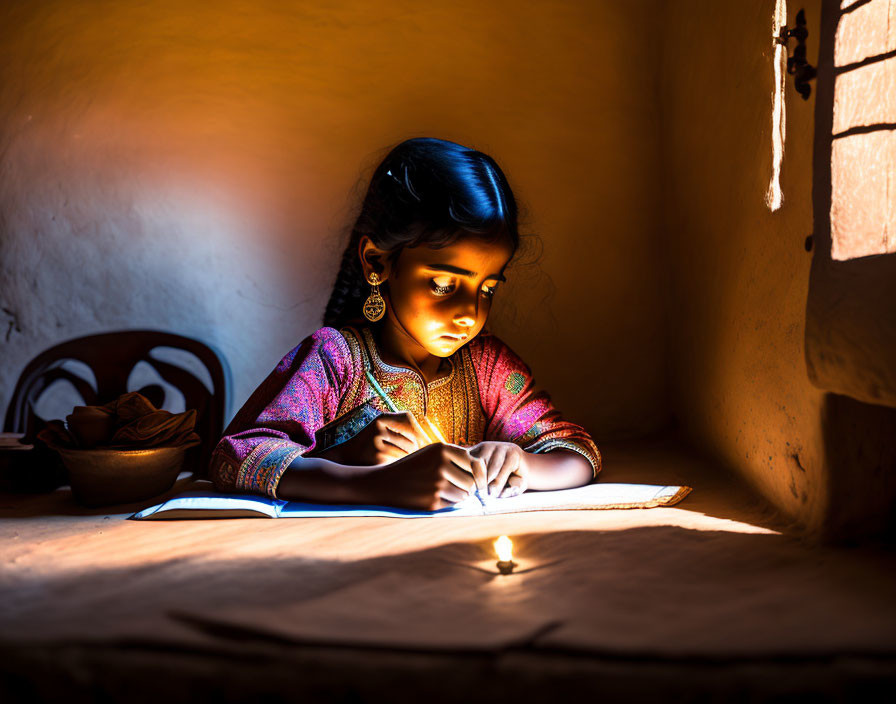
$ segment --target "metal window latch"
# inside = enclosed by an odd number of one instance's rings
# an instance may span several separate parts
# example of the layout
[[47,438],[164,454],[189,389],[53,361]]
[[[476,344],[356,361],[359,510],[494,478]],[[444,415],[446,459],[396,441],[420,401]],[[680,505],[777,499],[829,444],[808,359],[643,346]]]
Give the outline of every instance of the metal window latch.
[[793,28],[782,27],[779,34],[774,40],[778,43],[786,46],[791,38],[796,39],[797,44],[792,53],[787,59],[786,67],[787,73],[794,76],[794,87],[804,100],[808,100],[811,93],[811,87],[808,82],[816,77],[817,73],[816,68],[810,65],[806,58],[806,40],[809,34],[803,8],[796,15],[795,24]]

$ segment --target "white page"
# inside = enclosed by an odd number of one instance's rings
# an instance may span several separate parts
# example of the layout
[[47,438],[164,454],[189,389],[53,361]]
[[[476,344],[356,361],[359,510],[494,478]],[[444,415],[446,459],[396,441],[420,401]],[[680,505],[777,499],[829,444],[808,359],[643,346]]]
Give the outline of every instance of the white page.
[[381,506],[347,505],[329,505],[286,501],[248,494],[231,494],[208,492],[192,492],[138,512],[131,517],[138,520],[165,518],[165,513],[178,511],[178,517],[187,517],[189,510],[196,510],[196,518],[212,517],[215,510],[254,510],[269,516],[298,518],[321,517],[364,517],[431,518],[462,517],[543,510],[572,510],[649,507],[675,504],[690,491],[689,487],[633,484],[596,483],[573,489],[541,492],[528,492],[513,498],[485,498],[484,502],[473,495],[451,507],[432,512]]
[[453,515],[474,515],[521,512],[539,510],[571,510],[646,507],[650,505],[668,505],[681,499],[691,490],[687,487],[637,484],[607,483],[598,483],[572,489],[537,492],[526,492],[513,498],[484,498],[484,505],[473,496],[457,504]]
[[208,517],[216,511],[227,511],[240,510],[257,512],[272,518],[278,517],[279,508],[288,502],[269,497],[249,494],[230,494],[201,491],[187,493],[173,498],[163,503],[142,510],[131,516],[132,519],[141,520],[165,518],[165,513],[176,511],[196,511],[196,518]]

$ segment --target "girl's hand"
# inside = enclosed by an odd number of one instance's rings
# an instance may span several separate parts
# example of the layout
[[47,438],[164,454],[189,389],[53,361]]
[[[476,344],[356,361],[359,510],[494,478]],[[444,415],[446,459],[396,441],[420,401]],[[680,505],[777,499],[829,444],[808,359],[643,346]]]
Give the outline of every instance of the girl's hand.
[[372,421],[354,437],[321,453],[317,456],[345,465],[368,466],[389,463],[413,453],[431,442],[412,413],[406,411],[397,413],[384,413]]
[[521,494],[528,488],[529,470],[526,452],[513,442],[484,441],[472,447],[469,451],[471,455],[484,461],[486,467],[488,486],[488,492],[490,496],[505,498]]
[[460,446],[435,443],[359,476],[355,481],[358,492],[365,502],[427,510],[443,508],[467,497],[478,488],[484,490],[487,486],[485,464]]

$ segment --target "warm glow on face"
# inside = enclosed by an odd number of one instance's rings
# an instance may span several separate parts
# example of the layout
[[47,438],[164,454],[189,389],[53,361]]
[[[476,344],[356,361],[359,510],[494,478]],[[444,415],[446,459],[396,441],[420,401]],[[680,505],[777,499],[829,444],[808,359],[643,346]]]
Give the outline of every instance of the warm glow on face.
[[494,547],[499,561],[504,562],[512,562],[512,557],[513,545],[511,540],[507,535],[501,536],[494,541]]
[[766,197],[766,203],[771,211],[775,211],[781,207],[783,198],[780,182],[781,167],[785,141],[786,113],[784,94],[785,85],[784,74],[784,67],[786,60],[786,47],[776,41],[782,28],[786,26],[786,17],[787,13],[786,0],[777,0],[773,19],[774,81],[774,89],[772,95],[773,112],[772,117],[772,174]]
[[488,318],[494,292],[503,278],[503,271],[514,252],[509,240],[491,241],[467,237],[441,248],[422,246],[402,249],[388,279],[389,316],[394,316],[400,326],[423,350],[437,357],[448,357],[470,341],[480,332]]

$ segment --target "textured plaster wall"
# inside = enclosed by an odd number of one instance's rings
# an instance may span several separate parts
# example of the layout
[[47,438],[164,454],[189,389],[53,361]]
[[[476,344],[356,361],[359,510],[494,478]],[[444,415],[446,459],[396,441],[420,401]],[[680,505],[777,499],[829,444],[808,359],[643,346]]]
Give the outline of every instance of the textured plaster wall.
[[889,23],[886,17],[896,11],[889,2],[851,3],[842,10],[836,2],[826,0],[821,31],[833,40],[821,47],[818,65],[838,70],[821,71],[817,83],[814,188],[816,254],[813,259],[807,315],[807,360],[810,377],[816,385],[865,402],[896,408],[896,304],[896,187],[896,134],[890,128],[896,121],[896,58],[863,63],[896,45],[896,22]]
[[[763,201],[771,170],[771,93],[773,87],[770,34],[774,2],[725,3],[691,0],[666,5],[662,84],[662,122],[666,225],[672,305],[670,309],[670,356],[673,412],[688,435],[741,474],[779,509],[814,531],[830,520],[832,502],[843,499],[833,495],[830,474],[860,467],[830,467],[825,444],[825,394],[810,383],[804,356],[804,326],[811,256],[803,244],[812,231],[812,177],[814,97],[804,102],[787,83],[787,138],[782,177],[784,204],[778,212],[770,212]],[[810,63],[816,62],[820,2],[804,2],[810,30]],[[790,8],[790,25],[798,8]]]
[[658,127],[656,94],[657,34],[653,1],[519,3],[364,1],[325,3],[224,2],[81,2],[34,0],[0,7],[0,381],[0,408],[4,408],[20,370],[31,356],[64,339],[101,331],[150,326],[197,337],[223,350],[234,374],[233,413],[285,352],[317,327],[358,193],[359,175],[373,167],[385,148],[409,136],[432,135],[461,141],[494,154],[529,211],[527,228],[544,238],[543,274],[513,276],[494,326],[527,360],[566,413],[601,437],[635,435],[660,427],[665,419],[661,265],[655,237],[659,221]]

